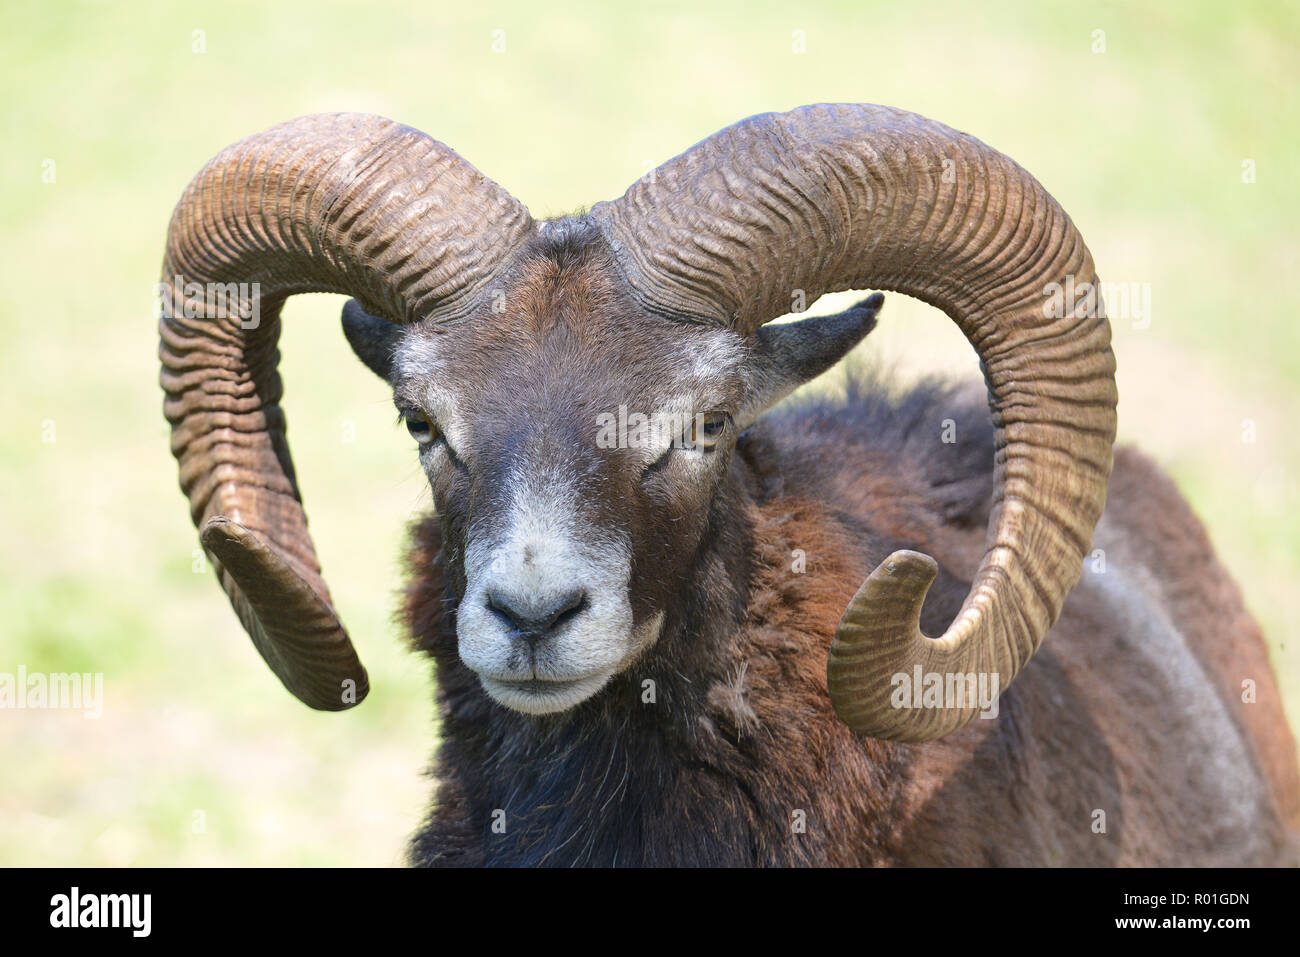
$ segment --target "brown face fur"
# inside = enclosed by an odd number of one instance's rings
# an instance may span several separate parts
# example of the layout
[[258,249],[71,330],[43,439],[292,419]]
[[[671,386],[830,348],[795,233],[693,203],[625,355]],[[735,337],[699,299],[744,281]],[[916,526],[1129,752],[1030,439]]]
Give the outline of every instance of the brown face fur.
[[[655,642],[662,611],[681,590],[705,530],[710,501],[728,465],[736,436],[735,418],[746,400],[747,340],[731,331],[645,315],[626,294],[607,247],[587,234],[542,236],[521,252],[499,289],[484,299],[478,314],[455,324],[414,326],[395,351],[395,401],[406,416],[427,419],[438,438],[419,448],[444,528],[449,581],[460,602],[461,655],[479,674],[560,680],[625,667]],[[567,620],[530,646],[493,607],[498,593],[530,607],[573,586],[589,597]],[[667,429],[636,429],[638,413],[650,422],[690,424],[699,413],[715,424],[725,414],[715,445],[686,447]],[[534,710],[527,701],[498,699],[521,710]],[[554,701],[567,707],[577,692]]]

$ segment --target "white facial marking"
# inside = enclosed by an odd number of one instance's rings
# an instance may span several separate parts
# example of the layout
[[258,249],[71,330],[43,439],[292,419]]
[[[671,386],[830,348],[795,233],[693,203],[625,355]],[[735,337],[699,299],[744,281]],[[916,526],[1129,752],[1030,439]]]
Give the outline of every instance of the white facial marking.
[[[466,591],[457,615],[458,647],[461,660],[479,675],[485,691],[501,704],[526,713],[540,714],[567,709],[598,692],[607,681],[658,636],[658,627],[634,629],[629,593],[630,555],[620,538],[596,528],[579,526],[578,490],[568,476],[541,471],[511,476],[511,501],[500,520],[472,529],[465,557]],[[542,637],[531,641],[492,608],[491,602],[542,612],[576,593],[582,594],[582,605]]]
[[420,381],[420,400],[438,428],[453,448],[462,449],[468,447],[468,428],[458,415],[455,393],[441,384],[448,380],[449,374],[440,360],[436,342],[424,337],[415,336],[406,338],[396,356],[395,370],[397,379],[415,379]]
[[395,370],[397,378],[433,378],[440,370],[439,352],[435,341],[430,337],[419,335],[407,335],[402,341],[396,355]]
[[737,371],[746,357],[745,339],[732,330],[716,330],[710,335],[691,338],[690,343],[693,375],[703,382],[714,382]]

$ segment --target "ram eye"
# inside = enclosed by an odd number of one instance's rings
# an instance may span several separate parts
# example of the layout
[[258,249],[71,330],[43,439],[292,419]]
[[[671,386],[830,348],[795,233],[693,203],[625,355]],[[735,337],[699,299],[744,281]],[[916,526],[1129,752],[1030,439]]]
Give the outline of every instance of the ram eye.
[[437,431],[427,417],[417,412],[405,412],[402,417],[411,436],[422,445],[426,445],[434,441],[437,436]]
[[720,441],[730,420],[729,414],[724,412],[714,412],[694,416],[692,420],[689,436],[692,445],[704,449],[712,448]]

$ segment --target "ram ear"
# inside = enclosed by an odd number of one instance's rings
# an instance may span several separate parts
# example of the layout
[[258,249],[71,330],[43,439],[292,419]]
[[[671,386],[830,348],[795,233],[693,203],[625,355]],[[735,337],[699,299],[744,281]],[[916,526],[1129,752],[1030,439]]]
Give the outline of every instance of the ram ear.
[[396,348],[404,332],[404,328],[385,319],[368,314],[353,298],[345,304],[342,311],[342,324],[345,337],[356,355],[365,365],[388,383],[393,383],[394,361]]
[[746,402],[735,419],[740,430],[747,428],[766,410],[790,394],[800,386],[831,368],[873,329],[884,300],[883,294],[876,293],[842,313],[805,319],[799,322],[761,326],[753,336],[753,357],[749,372],[750,384]]

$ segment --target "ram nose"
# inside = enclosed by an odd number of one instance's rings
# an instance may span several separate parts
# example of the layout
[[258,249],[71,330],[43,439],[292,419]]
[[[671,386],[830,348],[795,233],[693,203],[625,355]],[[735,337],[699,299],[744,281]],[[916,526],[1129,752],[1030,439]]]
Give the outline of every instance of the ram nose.
[[588,604],[587,593],[579,588],[557,594],[519,596],[493,590],[488,593],[487,602],[488,609],[519,636],[534,644],[556,633],[568,622],[583,612]]

